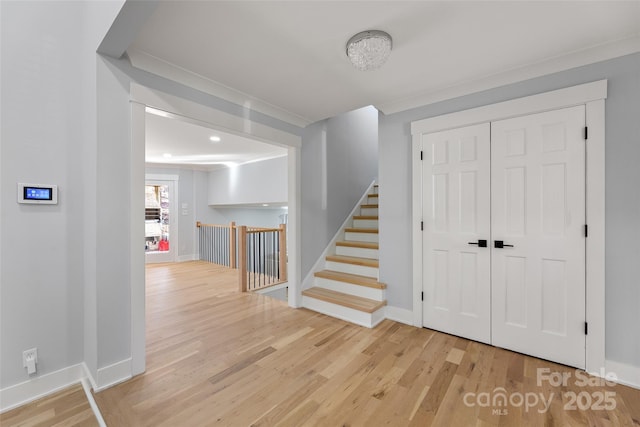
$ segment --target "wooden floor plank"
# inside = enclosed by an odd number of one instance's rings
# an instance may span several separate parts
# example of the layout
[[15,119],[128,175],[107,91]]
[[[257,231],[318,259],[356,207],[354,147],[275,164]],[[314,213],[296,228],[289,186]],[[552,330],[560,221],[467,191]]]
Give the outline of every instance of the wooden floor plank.
[[99,425],[81,384],[76,384],[58,392],[40,399],[18,408],[0,414],[0,427],[25,427],[29,426],[36,427],[95,426]]
[[[288,426],[431,426],[568,426],[579,425],[636,427],[640,425],[640,391],[622,385],[581,387],[577,385],[575,369],[445,334],[385,320],[374,329],[367,329],[306,310],[291,309],[283,302],[261,295],[237,293],[235,270],[199,262],[147,266],[147,373],[94,395],[108,426]],[[54,419],[62,425],[84,425],[76,402],[62,401],[46,405],[28,405],[0,416],[2,426],[32,425]],[[535,393],[553,397],[548,411],[508,404],[504,406],[481,405],[478,397],[481,392],[493,396],[500,388],[512,395]],[[615,407],[607,410],[572,410],[567,408],[568,392],[613,393]],[[542,368],[571,377],[567,386],[555,386],[546,381],[539,383],[537,375]],[[39,412],[26,414],[35,407]]]

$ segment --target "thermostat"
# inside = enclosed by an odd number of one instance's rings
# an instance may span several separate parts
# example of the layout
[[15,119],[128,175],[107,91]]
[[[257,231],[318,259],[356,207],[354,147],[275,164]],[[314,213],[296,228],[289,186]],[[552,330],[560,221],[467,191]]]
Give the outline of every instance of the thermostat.
[[17,199],[18,203],[27,204],[58,204],[58,190],[57,185],[39,184],[32,184],[18,183],[17,194]]

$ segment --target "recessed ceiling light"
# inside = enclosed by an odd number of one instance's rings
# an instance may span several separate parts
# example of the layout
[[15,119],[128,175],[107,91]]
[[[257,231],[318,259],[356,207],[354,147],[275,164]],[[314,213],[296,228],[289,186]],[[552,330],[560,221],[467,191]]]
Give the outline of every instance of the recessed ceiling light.
[[262,204],[263,207],[267,207],[270,205],[268,204]]
[[171,158],[172,156],[172,154],[168,153],[164,153],[163,156],[165,158]]
[[212,136],[208,139],[210,139],[210,141],[215,142],[220,142],[221,140],[222,139],[218,136]]

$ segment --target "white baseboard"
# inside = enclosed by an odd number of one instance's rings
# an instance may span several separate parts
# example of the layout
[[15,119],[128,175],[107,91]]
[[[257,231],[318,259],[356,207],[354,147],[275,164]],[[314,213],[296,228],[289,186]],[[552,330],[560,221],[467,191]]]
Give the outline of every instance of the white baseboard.
[[95,417],[100,427],[107,427],[106,423],[103,418],[95,400],[91,391],[92,386],[88,378],[83,378],[81,381],[85,394],[88,400]]
[[112,386],[130,379],[131,377],[132,368],[131,364],[132,362],[131,358],[129,358],[113,364],[99,369],[97,370],[96,387],[94,387],[94,392],[99,392]]
[[609,360],[606,360],[605,364],[606,366],[606,374],[615,374],[617,379],[616,382],[636,389],[640,389],[640,367],[626,364]]
[[178,256],[177,261],[178,262],[182,262],[195,261],[199,259],[199,255],[197,254],[190,254],[186,255]]
[[78,383],[87,376],[83,364],[77,364],[57,371],[32,378],[26,381],[0,390],[0,413],[2,413],[28,403],[46,396]]
[[388,319],[412,326],[413,326],[413,311],[411,310],[401,308],[393,306],[386,306],[385,313],[385,317]]

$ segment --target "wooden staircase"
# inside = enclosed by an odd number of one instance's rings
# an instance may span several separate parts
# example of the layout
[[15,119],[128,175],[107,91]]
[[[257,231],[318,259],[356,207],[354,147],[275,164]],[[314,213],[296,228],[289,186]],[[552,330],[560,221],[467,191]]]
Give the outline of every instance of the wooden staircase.
[[333,254],[326,256],[323,270],[314,273],[313,287],[302,291],[302,305],[309,309],[363,326],[372,328],[385,318],[384,309],[386,304],[385,293],[386,285],[378,281],[378,185],[373,185],[373,193],[367,195],[366,202],[360,205],[359,214],[352,217],[352,225],[342,230],[343,238],[335,243]]

